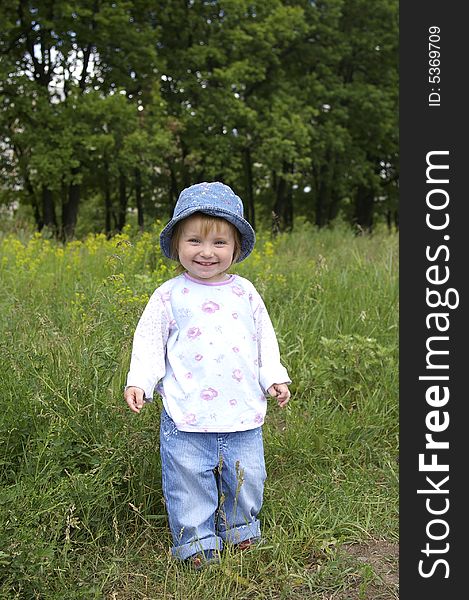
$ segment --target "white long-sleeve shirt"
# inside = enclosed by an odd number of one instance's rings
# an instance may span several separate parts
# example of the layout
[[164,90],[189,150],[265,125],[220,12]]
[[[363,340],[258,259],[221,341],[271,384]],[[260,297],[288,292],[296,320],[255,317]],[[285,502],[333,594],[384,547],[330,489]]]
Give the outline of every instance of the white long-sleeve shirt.
[[269,316],[261,297],[251,282],[237,275],[231,275],[225,281],[213,283],[197,280],[185,273],[162,284],[152,295],[138,323],[134,336],[130,367],[126,385],[143,388],[146,398],[152,398],[155,390],[161,395],[165,409],[180,431],[207,432],[226,432],[253,429],[263,424],[267,408],[266,391],[273,383],[291,383],[287,371],[281,363],[276,336]]

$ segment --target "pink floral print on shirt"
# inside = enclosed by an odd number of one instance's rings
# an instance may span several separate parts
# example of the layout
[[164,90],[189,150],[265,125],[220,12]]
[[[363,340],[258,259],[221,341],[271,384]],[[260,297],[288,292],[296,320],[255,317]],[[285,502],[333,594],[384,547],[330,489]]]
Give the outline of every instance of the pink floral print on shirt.
[[196,354],[194,358],[195,358],[196,361],[201,361],[203,359],[203,355],[199,354]]
[[213,388],[210,387],[203,389],[199,396],[204,400],[209,401],[213,400],[214,398],[218,396],[218,391]]
[[200,336],[202,332],[201,331],[198,327],[191,327],[187,332],[187,337],[190,339],[195,339],[199,336]]
[[236,285],[235,285],[233,286],[232,287],[232,292],[238,296],[243,296],[245,293],[245,291],[240,287]]
[[216,303],[212,301],[208,301],[203,304],[202,307],[203,312],[208,313],[213,313],[220,309],[220,306]]
[[243,374],[240,369],[235,369],[232,374],[232,378],[239,382],[243,379]]

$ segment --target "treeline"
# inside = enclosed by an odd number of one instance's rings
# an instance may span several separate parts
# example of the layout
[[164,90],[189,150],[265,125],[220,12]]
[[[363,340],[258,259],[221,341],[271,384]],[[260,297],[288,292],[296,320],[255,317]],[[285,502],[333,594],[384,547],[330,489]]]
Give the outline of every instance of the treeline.
[[397,0],[223,0],[2,0],[0,4],[0,203],[30,205],[38,231],[45,227],[63,238],[73,237],[79,212],[87,217],[90,230],[102,230],[109,234],[122,229],[131,208],[136,210],[139,226],[156,217],[167,218],[181,189],[198,181],[221,180],[233,187],[243,198],[250,223],[272,220],[279,229],[291,228],[294,215],[303,215],[322,228],[340,213],[350,222],[370,230],[376,218],[386,218],[389,224],[397,222],[398,142]]

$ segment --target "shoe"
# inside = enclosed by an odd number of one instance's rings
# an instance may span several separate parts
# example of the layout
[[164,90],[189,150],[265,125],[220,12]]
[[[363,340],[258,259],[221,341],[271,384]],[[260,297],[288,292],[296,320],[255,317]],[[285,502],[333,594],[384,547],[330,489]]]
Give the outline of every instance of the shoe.
[[235,545],[236,549],[243,551],[248,549],[252,547],[253,545],[253,541],[250,539],[248,539]]
[[185,561],[190,567],[197,571],[202,569],[210,565],[216,564],[220,564],[220,556],[218,551],[209,549],[209,550],[202,551],[188,557]]
[[263,540],[260,538],[249,538],[235,545],[235,548],[242,551],[250,549],[260,544]]

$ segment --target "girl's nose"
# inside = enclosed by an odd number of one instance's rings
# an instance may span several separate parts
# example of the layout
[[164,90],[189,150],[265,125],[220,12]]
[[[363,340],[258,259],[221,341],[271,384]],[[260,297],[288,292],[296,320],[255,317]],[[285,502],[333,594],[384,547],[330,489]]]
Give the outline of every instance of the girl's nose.
[[210,244],[206,244],[202,246],[200,250],[200,254],[205,257],[209,257],[212,256],[213,252],[212,248]]

